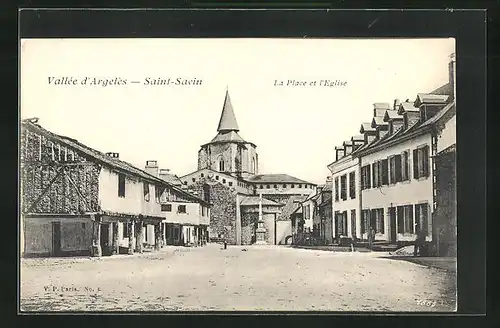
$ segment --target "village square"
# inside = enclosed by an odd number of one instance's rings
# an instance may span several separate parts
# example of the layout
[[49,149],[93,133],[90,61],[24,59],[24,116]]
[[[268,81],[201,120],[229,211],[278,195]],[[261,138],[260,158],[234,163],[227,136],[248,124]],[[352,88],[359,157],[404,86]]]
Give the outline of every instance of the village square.
[[[449,82],[435,90],[416,90],[413,99],[373,99],[371,114],[345,140],[332,140],[331,163],[317,163],[317,167],[327,167],[330,173],[320,185],[286,172],[262,173],[256,144],[240,136],[236,108],[232,105],[230,92],[226,89],[215,136],[191,152],[198,152],[197,170],[182,176],[163,168],[157,159],[145,159],[143,168],[122,160],[117,152],[102,152],[72,138],[44,128],[43,116],[21,120],[20,147],[21,206],[20,213],[20,311],[378,311],[455,311],[456,307],[455,80],[455,58],[451,55],[449,63]],[[331,80],[320,85],[343,86],[346,82]]]

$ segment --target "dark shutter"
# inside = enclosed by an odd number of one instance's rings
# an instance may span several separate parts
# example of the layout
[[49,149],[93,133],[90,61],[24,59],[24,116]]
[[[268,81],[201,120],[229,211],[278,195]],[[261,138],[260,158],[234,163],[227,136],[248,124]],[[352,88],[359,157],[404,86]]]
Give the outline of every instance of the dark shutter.
[[413,212],[413,205],[408,205],[409,211],[409,216],[410,228],[410,232],[414,232],[415,228],[414,230],[415,225],[414,227]]
[[367,179],[366,184],[366,188],[371,188],[371,166],[369,165],[366,167],[367,171],[366,177]]
[[402,180],[402,160],[401,155],[396,155],[394,160],[395,162],[395,181],[397,182],[401,182]]
[[400,207],[397,207],[397,221],[398,229],[397,229],[399,233],[404,233],[404,209],[402,206],[398,206]]
[[419,178],[418,163],[418,149],[414,149],[413,152],[413,175],[415,179],[417,179]]
[[422,161],[423,169],[422,176],[427,177],[429,176],[429,146],[424,146],[426,147],[422,148]]
[[372,164],[373,168],[372,171],[373,175],[372,177],[373,183],[373,187],[377,187],[376,180],[377,182],[376,169],[377,162],[376,162]]

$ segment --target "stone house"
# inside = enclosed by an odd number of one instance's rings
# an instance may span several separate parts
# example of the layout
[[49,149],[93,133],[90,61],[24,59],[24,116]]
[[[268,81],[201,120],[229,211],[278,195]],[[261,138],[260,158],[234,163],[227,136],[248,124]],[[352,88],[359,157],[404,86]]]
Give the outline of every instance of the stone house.
[[254,244],[258,216],[255,211],[258,207],[258,200],[262,193],[263,201],[264,227],[266,231],[266,241],[270,244],[276,244],[283,241],[282,232],[286,230],[284,224],[278,221],[282,209],[290,197],[298,195],[308,195],[315,192],[317,185],[286,174],[259,174],[259,158],[256,150],[257,146],[253,143],[245,140],[239,135],[239,129],[229,95],[227,90],[217,131],[217,135],[208,143],[201,145],[198,155],[198,170],[180,177],[183,188],[209,202],[213,205],[211,209],[210,238],[215,239],[224,238],[230,244]]
[[56,134],[45,129],[38,124],[38,119],[30,119],[21,121],[20,153],[21,213],[20,220],[21,252],[22,256],[42,256],[87,255],[97,256],[124,253],[142,252],[144,247],[160,248],[165,240],[165,226],[169,219],[163,210],[167,205],[178,209],[173,217],[183,217],[190,212],[195,216],[198,228],[205,230],[209,223],[209,210],[210,204],[189,193],[119,159],[119,154],[110,152],[105,154],[81,143],[74,139]]

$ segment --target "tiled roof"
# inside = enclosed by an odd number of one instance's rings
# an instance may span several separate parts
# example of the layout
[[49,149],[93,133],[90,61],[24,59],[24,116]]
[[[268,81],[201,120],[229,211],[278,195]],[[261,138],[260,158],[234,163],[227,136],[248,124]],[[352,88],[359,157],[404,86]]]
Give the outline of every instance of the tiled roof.
[[[245,206],[258,206],[260,202],[260,197],[258,196],[242,196],[241,198],[240,205]],[[282,206],[285,205],[262,197],[262,205],[265,206]]]
[[45,129],[39,125],[23,119],[22,125],[27,127],[40,133],[83,154],[86,157],[92,158],[93,160],[105,165],[125,172],[137,177],[139,177],[150,182],[168,185],[170,188],[191,199],[205,204],[209,204],[201,199],[181,189],[138,168],[129,163],[107,155],[95,149],[89,147],[79,142],[75,139],[56,134]]
[[238,125],[236,119],[229,95],[228,90],[226,90],[226,93],[222,112],[217,131],[239,131]]
[[169,173],[164,173],[160,172],[159,177],[161,179],[173,185],[182,185],[182,181],[181,180],[177,175]]
[[247,181],[255,183],[292,183],[307,184],[311,184],[315,185],[316,184],[312,183],[294,177],[286,174],[260,174],[262,175],[257,175],[250,177]]
[[294,195],[289,198],[287,202],[282,209],[281,213],[277,219],[277,221],[285,221],[290,219],[291,215],[295,212],[300,208],[301,208],[301,203],[307,199],[307,196],[301,195]]

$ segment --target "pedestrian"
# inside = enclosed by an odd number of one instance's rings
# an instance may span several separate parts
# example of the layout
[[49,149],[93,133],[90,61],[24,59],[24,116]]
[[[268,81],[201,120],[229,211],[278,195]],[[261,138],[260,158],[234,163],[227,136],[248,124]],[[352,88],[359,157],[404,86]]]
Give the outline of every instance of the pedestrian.
[[419,230],[417,233],[417,237],[415,241],[414,248],[414,255],[416,258],[417,254],[421,256],[422,256],[422,253],[423,247],[425,243],[426,234],[425,233],[423,230]]
[[370,250],[372,250],[374,238],[375,236],[375,232],[373,228],[370,228],[368,231],[368,246]]

